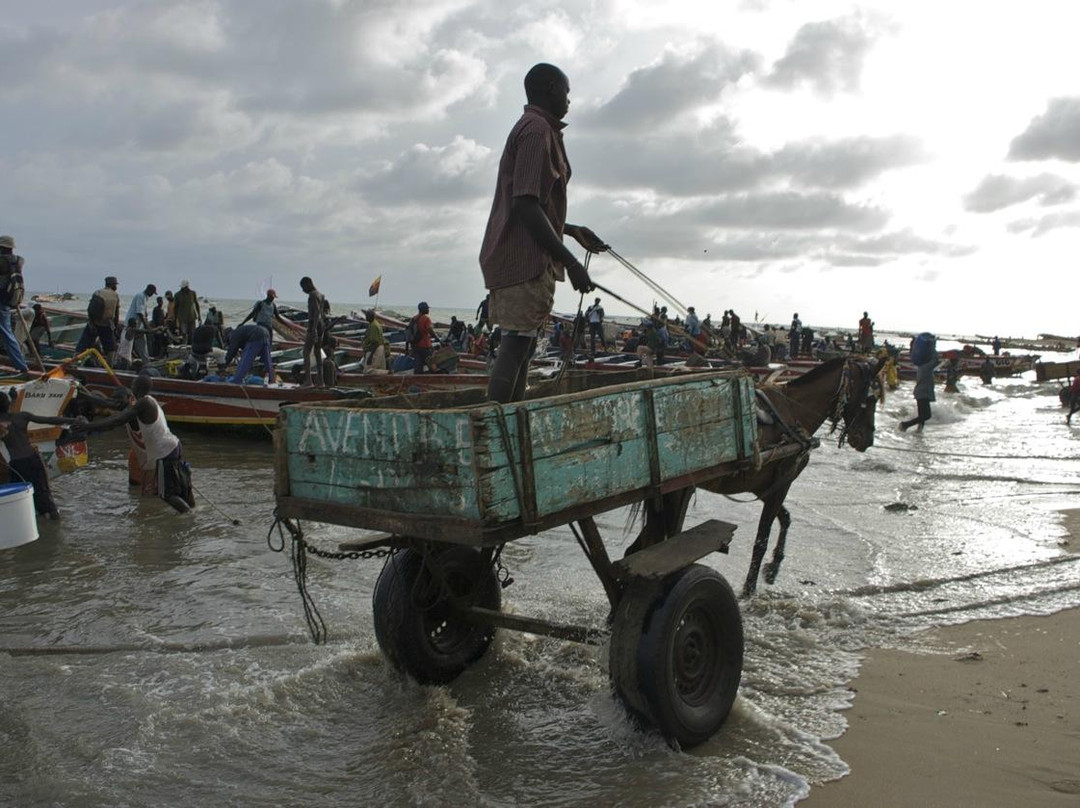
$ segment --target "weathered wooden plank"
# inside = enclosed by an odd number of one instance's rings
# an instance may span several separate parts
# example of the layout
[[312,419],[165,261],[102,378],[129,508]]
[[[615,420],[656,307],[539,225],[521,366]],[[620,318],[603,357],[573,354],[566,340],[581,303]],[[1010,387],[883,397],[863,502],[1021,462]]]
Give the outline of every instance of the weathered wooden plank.
[[623,395],[608,395],[589,401],[573,402],[566,407],[542,406],[531,410],[530,417],[534,457],[538,460],[572,451],[579,446],[586,446],[599,440],[617,442],[640,436],[644,418],[641,390]]
[[[642,428],[645,439],[645,447],[649,472],[649,483],[652,490],[656,492],[662,480],[660,468],[659,447],[657,437],[657,426],[655,402],[651,389],[642,391],[644,410],[644,416]],[[658,495],[654,493],[654,498],[657,505],[659,504]]]
[[657,440],[661,479],[665,480],[691,470],[738,459],[740,454],[733,428],[733,420],[718,424],[701,426],[692,426],[676,431],[668,431],[658,434]]
[[[633,439],[620,442],[606,442],[601,435],[592,443],[559,455],[534,460],[534,473],[538,480],[538,510],[542,513],[550,512],[550,508],[539,501],[562,498],[562,492],[572,485],[597,483],[596,495],[606,495],[614,492],[601,487],[608,477],[616,487],[636,488],[647,484],[649,467],[648,443],[643,439],[641,428]],[[734,441],[732,418],[726,418],[701,427],[671,432],[661,430],[658,436],[661,479],[666,479],[692,470],[710,467],[722,462],[738,459],[741,455]],[[481,499],[493,510],[508,515],[502,508],[502,502],[515,499],[512,489],[505,489],[506,477],[492,478],[491,469],[501,469],[506,465],[505,452],[490,457],[478,452],[477,473],[482,490]],[[552,490],[545,492],[549,484]]]
[[[534,475],[537,480],[537,513],[547,514],[593,499],[607,497],[622,491],[647,487],[651,483],[648,444],[640,429],[636,438],[618,443],[597,442],[571,452],[534,461]],[[739,459],[740,455],[734,443],[732,420],[728,418],[708,425],[703,429],[689,429],[672,432],[660,432],[658,436],[660,480],[666,480],[679,475]],[[505,454],[501,452],[498,457],[477,458],[478,483],[481,489],[480,499],[489,517],[502,521],[519,517],[512,480],[505,472]],[[495,462],[496,474],[485,466]]]
[[612,564],[615,577],[623,582],[632,577],[660,579],[684,567],[713,552],[726,552],[736,529],[735,525],[717,520],[709,520],[690,529],[630,555]]
[[423,538],[480,546],[485,545],[484,527],[477,521],[444,516],[419,513],[398,513],[356,506],[328,500],[320,496],[313,498],[291,496],[278,499],[277,508],[279,516],[383,531],[400,536]]
[[[566,508],[546,516],[539,516],[536,525],[528,526],[519,521],[496,523],[417,513],[396,512],[358,507],[355,503],[343,504],[294,496],[278,499],[279,515],[354,527],[391,532],[400,535],[481,546],[495,546],[639,501],[651,493],[647,488],[624,492],[612,497]],[[747,461],[733,464],[723,464],[667,481],[659,487],[662,494],[714,479],[731,477],[743,471]],[[785,452],[799,447],[785,446],[776,451]]]
[[458,462],[468,462],[472,450],[468,419],[461,410],[447,411],[357,411],[349,409],[320,409],[292,408],[285,417],[289,449],[294,452],[359,456],[375,459],[394,459],[406,456],[414,457],[444,454],[458,456]]
[[375,508],[392,511],[441,514],[480,521],[482,517],[475,495],[475,489],[467,485],[453,486],[436,486],[430,479],[427,483],[414,477],[395,480],[389,476],[367,482],[360,482],[353,476],[336,474],[332,465],[328,470],[320,464],[337,462],[332,459],[321,458],[316,465],[291,465],[290,470],[291,493],[299,497],[312,499],[323,497],[332,502],[354,505],[359,508]]
[[275,497],[288,496],[290,492],[289,485],[288,462],[288,443],[285,429],[283,428],[280,415],[277,426],[273,433],[273,445],[275,458],[274,489]]
[[473,467],[450,463],[368,460],[364,458],[302,454],[290,454],[288,461],[289,476],[293,483],[308,481],[324,482],[345,487],[354,486],[358,488],[379,487],[407,489],[439,488],[454,492],[473,483]]
[[[283,466],[291,495],[364,511],[443,514],[490,526],[520,520],[533,524],[553,517],[656,492],[678,478],[694,481],[751,454],[757,426],[752,421],[752,380],[743,375],[705,374],[692,377],[624,386],[502,406],[488,403],[448,410],[385,409],[387,399],[347,402],[348,406],[287,407],[283,432],[289,450]],[[433,394],[425,398],[432,402],[459,399]],[[656,448],[650,464],[650,439]],[[403,399],[413,404],[420,397],[408,396]]]
[[535,522],[537,515],[537,484],[533,454],[533,442],[528,408],[520,408],[516,411],[518,432],[520,437],[519,443],[520,457],[520,472],[516,483],[519,487],[521,501],[520,505],[521,517],[530,523]]
[[[565,455],[534,461],[533,475],[539,481],[536,491],[538,513],[545,514],[593,499],[611,495],[620,491],[642,488],[649,484],[648,466],[645,462],[645,441],[639,438],[616,444],[599,443]],[[480,498],[486,510],[492,517],[500,520],[518,517],[516,493],[505,466],[495,471],[478,471],[478,483],[481,491]]]
[[[571,454],[576,451],[592,449],[597,446],[612,445],[642,438],[645,434],[646,415],[643,406],[638,415],[638,421],[633,428],[620,428],[611,432],[581,430],[569,435],[557,447],[552,440],[545,446],[540,446],[536,426],[540,418],[530,415],[530,421],[533,426],[533,458],[537,460]],[[478,472],[482,474],[487,470],[501,467],[507,462],[498,425],[486,419],[477,419],[478,438],[476,446],[476,460]],[[694,425],[733,431],[733,419],[730,413],[709,413]],[[678,423],[667,424],[659,422],[656,429],[659,435],[678,431],[681,427]],[[511,440],[517,443],[517,429],[511,429]]]

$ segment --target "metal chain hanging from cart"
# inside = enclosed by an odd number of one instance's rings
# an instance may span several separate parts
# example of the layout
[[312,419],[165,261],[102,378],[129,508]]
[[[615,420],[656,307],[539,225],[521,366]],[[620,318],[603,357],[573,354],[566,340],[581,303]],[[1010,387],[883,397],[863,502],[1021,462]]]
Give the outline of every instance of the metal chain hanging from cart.
[[[279,516],[275,510],[275,517],[267,535],[267,545],[273,552],[283,552],[286,542],[284,533],[287,530],[291,538],[290,553],[294,576],[304,609],[305,619],[315,645],[325,644],[328,638],[328,629],[307,587],[307,554],[330,560],[350,560],[384,558],[391,556],[397,552],[397,548],[389,547],[351,551],[330,551],[319,548],[311,544],[305,539],[301,523]],[[278,536],[278,541],[273,540],[276,528]]]

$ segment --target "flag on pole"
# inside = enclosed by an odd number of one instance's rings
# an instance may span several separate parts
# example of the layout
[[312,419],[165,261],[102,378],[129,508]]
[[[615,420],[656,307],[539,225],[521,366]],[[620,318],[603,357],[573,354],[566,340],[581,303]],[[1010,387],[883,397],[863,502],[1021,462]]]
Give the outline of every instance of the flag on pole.
[[377,295],[379,291],[381,280],[381,274],[372,282],[369,288],[369,297],[373,297]]

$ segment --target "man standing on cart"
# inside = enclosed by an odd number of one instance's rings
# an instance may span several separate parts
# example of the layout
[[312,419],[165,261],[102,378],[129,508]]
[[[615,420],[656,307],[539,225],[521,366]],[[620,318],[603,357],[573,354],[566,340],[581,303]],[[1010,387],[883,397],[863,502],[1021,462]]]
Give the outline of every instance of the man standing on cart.
[[555,284],[568,274],[574,289],[585,294],[594,288],[586,269],[561,241],[565,232],[590,252],[602,252],[608,246],[588,228],[566,223],[567,186],[571,173],[561,134],[569,107],[569,80],[562,71],[553,65],[542,63],[531,68],[523,80],[528,104],[510,133],[499,164],[495,194],[480,254],[480,263],[490,298],[490,321],[501,326],[502,340],[488,386],[488,399],[502,403],[523,400],[528,368],[539,330],[548,319],[554,303]]

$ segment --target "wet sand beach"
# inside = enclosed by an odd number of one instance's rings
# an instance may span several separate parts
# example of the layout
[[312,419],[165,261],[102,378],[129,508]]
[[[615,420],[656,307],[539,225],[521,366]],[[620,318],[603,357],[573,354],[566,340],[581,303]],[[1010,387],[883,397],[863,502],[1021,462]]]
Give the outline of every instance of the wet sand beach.
[[[839,780],[815,787],[801,806],[938,806],[956,808],[964,806],[1080,806],[1080,609],[1071,609],[1049,616],[1031,616],[971,622],[926,633],[928,654],[883,649],[870,652],[851,688],[856,692],[852,709],[847,712],[848,730],[830,744],[850,767],[851,773]],[[1070,530],[1069,548],[1080,547],[1080,511],[1065,512],[1064,525]]]

